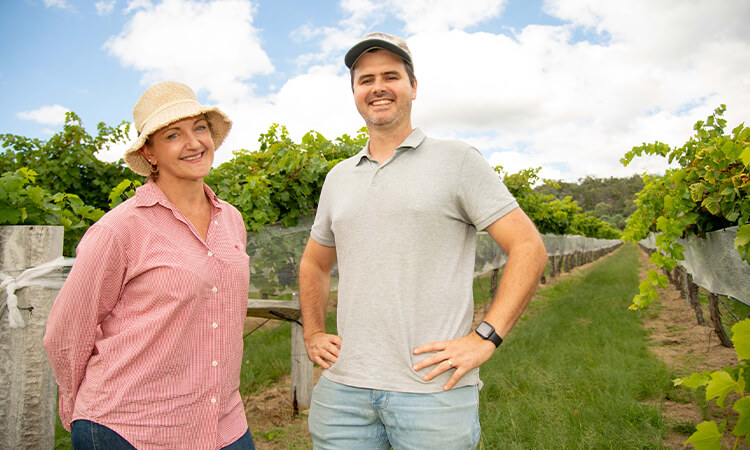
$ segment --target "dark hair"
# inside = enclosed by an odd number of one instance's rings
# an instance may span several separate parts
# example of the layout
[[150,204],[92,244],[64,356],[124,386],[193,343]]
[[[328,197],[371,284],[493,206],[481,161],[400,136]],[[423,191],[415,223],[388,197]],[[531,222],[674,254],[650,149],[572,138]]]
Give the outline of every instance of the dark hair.
[[[402,59],[404,64],[406,73],[408,77],[410,84],[412,87],[415,85],[416,79],[414,71],[414,67],[412,62]],[[350,69],[350,82],[353,89],[354,86],[354,70],[356,66],[356,62]],[[362,54],[376,51],[384,49],[378,48],[372,48],[367,50]]]

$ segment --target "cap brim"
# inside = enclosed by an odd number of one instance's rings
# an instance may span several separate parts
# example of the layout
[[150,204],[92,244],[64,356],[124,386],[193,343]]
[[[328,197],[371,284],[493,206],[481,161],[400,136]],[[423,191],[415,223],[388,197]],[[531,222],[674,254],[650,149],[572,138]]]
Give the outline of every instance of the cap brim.
[[372,38],[357,43],[345,54],[345,63],[347,67],[351,69],[362,54],[371,49],[376,48],[387,50],[399,56],[406,61],[411,62],[411,56],[402,48],[386,40],[376,38]]

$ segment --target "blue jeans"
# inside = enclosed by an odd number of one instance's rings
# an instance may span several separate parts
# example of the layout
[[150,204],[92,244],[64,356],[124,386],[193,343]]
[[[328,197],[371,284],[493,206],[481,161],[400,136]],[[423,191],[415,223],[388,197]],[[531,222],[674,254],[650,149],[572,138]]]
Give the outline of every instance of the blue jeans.
[[429,449],[451,450],[456,449],[475,449],[480,437],[480,426],[478,416],[478,386],[468,386],[437,393],[407,393],[358,388],[343,385],[321,377],[313,391],[308,421],[309,428],[315,449],[389,449],[391,445],[395,450],[416,449],[424,450]]
[[[74,450],[135,450],[135,448],[125,439],[113,430],[105,426],[86,420],[75,420],[71,426],[71,442]],[[246,433],[235,442],[223,448],[225,450],[256,450],[249,428]]]

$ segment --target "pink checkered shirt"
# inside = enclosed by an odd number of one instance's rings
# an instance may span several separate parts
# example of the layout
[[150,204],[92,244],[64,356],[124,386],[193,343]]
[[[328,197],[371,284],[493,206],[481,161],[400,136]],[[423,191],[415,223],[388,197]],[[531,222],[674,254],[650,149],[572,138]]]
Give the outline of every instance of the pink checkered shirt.
[[107,213],[87,231],[77,248],[77,258],[49,316],[44,343],[59,389],[59,412],[64,427],[69,430],[72,420],[86,419],[111,428],[139,449],[217,449],[232,443],[247,431],[247,423],[242,400],[238,391],[243,346],[242,337],[248,297],[249,259],[245,250],[246,234],[241,214],[204,186],[212,205],[211,220],[205,243],[183,214],[170,203],[155,183],[150,182],[137,189],[135,196]]

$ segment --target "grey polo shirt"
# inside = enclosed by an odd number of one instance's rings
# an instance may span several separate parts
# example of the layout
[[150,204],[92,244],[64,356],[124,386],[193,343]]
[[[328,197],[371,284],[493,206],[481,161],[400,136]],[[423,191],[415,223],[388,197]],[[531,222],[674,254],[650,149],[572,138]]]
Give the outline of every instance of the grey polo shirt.
[[[429,382],[420,380],[432,367],[416,372],[410,367],[426,355],[412,355],[413,348],[426,343],[457,338],[470,334],[473,315],[472,284],[477,232],[519,206],[479,151],[462,142],[428,138],[416,128],[396,150],[392,158],[381,164],[371,158],[367,146],[358,154],[336,165],[326,177],[311,234],[312,239],[322,245],[336,248],[339,275],[337,317],[338,331],[342,344],[338,361],[323,374],[330,380],[351,386],[406,392],[440,392],[452,372],[448,371]],[[463,376],[456,387],[479,384],[478,368]]]

